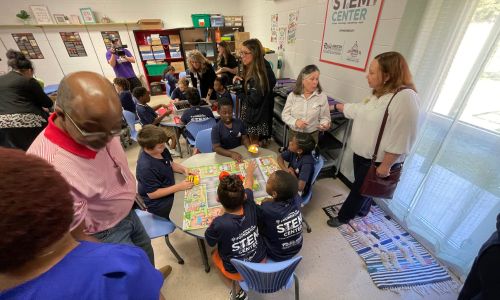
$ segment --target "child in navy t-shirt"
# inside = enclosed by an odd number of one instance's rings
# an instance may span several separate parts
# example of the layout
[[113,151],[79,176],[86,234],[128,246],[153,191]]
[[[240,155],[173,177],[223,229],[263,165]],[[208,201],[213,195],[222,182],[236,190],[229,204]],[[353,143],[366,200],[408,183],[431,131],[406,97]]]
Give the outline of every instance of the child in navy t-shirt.
[[138,142],[142,149],[137,160],[136,175],[138,183],[138,193],[143,199],[147,207],[148,212],[169,219],[169,214],[172,208],[175,192],[186,190],[192,188],[193,183],[186,180],[176,184],[174,177],[174,172],[180,173],[188,175],[186,167],[174,162],[166,146],[167,137],[163,129],[153,125],[146,125],[138,132]]
[[168,84],[170,88],[170,92],[169,97],[175,89],[176,87],[177,81],[178,81],[174,74],[175,74],[175,68],[171,65],[164,69],[163,74],[162,76],[164,81]]
[[[192,121],[202,121],[211,118],[215,119],[215,118],[210,108],[206,107],[200,107],[201,99],[197,89],[189,87],[186,91],[185,94],[189,103],[192,106],[184,112],[181,117],[181,121],[183,124],[187,124]],[[195,139],[188,130],[184,131],[185,136],[193,140]]]
[[266,191],[272,198],[265,199],[261,205],[261,218],[259,218],[259,229],[265,243],[268,257],[275,261],[281,261],[289,259],[296,255],[301,250],[303,241],[302,234],[302,216],[300,210],[301,199],[298,195],[298,182],[296,177],[283,170],[278,170],[269,177],[266,186]]
[[[278,158],[278,163],[282,169],[296,176],[299,179],[298,188],[300,195],[305,194],[309,191],[314,171],[314,158],[312,155],[312,151],[316,148],[316,144],[311,134],[299,132],[296,132],[294,136],[291,139],[287,150],[282,153]],[[288,162],[288,166],[285,166],[285,161]]]
[[230,151],[233,149],[243,144],[248,148],[250,143],[244,123],[239,119],[233,117],[233,104],[231,99],[225,98],[221,98],[219,101],[218,112],[220,116],[220,121],[213,126],[211,134],[213,150],[218,154],[229,157],[239,162],[242,162],[242,156],[235,151]]
[[182,78],[180,78],[178,82],[178,87],[176,88],[172,91],[170,96],[172,100],[177,101],[183,100],[187,100],[186,95],[185,97],[185,92],[189,86],[189,81],[184,77]]
[[[225,213],[221,216],[215,218],[205,233],[205,237],[208,245],[213,246],[217,245],[217,249],[212,256],[215,264],[226,277],[232,280],[242,280],[240,275],[230,261],[233,258],[246,261],[255,262],[260,262],[264,260],[266,256],[264,244],[258,230],[257,217],[258,210],[254,201],[253,194],[251,188],[253,184],[253,175],[255,168],[255,163],[248,163],[246,171],[247,176],[244,185],[239,175],[221,175],[219,179],[220,181],[217,191],[218,200],[223,206]],[[237,298],[242,296],[245,293],[241,290]]]
[[230,92],[226,89],[226,82],[220,77],[216,77],[216,78],[214,81],[214,89],[216,93],[217,97],[217,102],[220,102],[220,99],[225,98],[229,98],[230,100],[232,99],[231,96]]

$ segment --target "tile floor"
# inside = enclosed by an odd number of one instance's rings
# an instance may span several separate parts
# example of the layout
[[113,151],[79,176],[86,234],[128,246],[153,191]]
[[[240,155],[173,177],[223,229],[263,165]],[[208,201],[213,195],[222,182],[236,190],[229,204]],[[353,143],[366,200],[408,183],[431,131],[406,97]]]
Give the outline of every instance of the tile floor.
[[[303,213],[312,228],[311,234],[304,231],[304,244],[300,254],[303,258],[296,271],[300,284],[300,293],[301,299],[368,299],[372,300],[383,299],[456,299],[456,294],[439,295],[435,294],[423,297],[416,293],[406,292],[399,294],[388,291],[379,290],[372,282],[365,268],[363,261],[354,251],[338,230],[326,226],[327,217],[321,208],[344,200],[349,190],[339,179],[322,178],[313,187],[313,200],[304,208]],[[230,282],[225,280],[209,259],[211,266],[210,273],[205,273],[196,240],[180,230],[176,230],[170,237],[171,242],[185,261],[185,265],[179,265],[161,237],[152,241],[157,268],[168,264],[173,267],[173,271],[164,284],[162,292],[166,299],[229,299]],[[250,299],[293,299],[293,289],[269,295],[249,294]],[[139,145],[135,144],[126,149],[130,169],[135,174],[136,159],[140,149]],[[151,105],[168,101],[165,96],[156,96],[152,98]],[[184,140],[180,138],[184,154],[186,151]],[[270,149],[278,148],[274,143]],[[338,193],[343,196],[334,198]],[[183,159],[175,158],[179,163]]]

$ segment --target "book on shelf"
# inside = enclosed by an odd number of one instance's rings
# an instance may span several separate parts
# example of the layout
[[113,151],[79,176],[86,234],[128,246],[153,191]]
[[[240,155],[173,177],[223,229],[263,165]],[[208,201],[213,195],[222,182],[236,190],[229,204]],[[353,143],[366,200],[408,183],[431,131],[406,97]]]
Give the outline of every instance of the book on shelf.
[[169,49],[171,59],[172,58],[180,58],[182,57],[179,45],[175,45],[171,44],[170,46],[169,44]]
[[170,44],[180,44],[180,36],[178,35],[169,35]]
[[161,44],[164,45],[168,45],[170,44],[169,37],[167,36],[160,36]]
[[172,62],[169,64],[175,68],[175,72],[177,73],[185,71],[185,69],[184,62],[180,61],[178,62]]
[[160,60],[161,59],[166,59],[166,55],[164,50],[162,46],[152,46],[153,53],[154,57],[154,59]]
[[147,45],[140,45],[139,47],[139,51],[141,55],[143,61],[144,60],[150,60],[154,59],[153,50],[152,52],[151,46]]

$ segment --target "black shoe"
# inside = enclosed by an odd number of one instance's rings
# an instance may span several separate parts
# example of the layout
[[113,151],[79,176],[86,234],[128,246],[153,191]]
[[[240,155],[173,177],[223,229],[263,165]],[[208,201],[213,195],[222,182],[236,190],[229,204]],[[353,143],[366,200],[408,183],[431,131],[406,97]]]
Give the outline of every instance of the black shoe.
[[336,228],[344,224],[346,224],[340,221],[339,221],[338,217],[333,217],[335,218],[330,218],[327,222],[328,226]]
[[[247,295],[243,289],[240,289],[240,290],[236,295],[235,299],[238,300],[248,300],[248,296]],[[231,300],[233,299],[232,295],[233,291],[231,289],[230,293],[229,298]]]

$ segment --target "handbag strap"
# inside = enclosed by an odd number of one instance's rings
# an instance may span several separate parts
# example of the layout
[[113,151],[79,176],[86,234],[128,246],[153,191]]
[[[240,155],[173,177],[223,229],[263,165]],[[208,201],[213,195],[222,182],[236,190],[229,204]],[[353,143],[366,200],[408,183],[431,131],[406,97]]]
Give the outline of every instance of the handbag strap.
[[372,163],[376,162],[377,155],[382,137],[385,129],[385,127],[388,117],[389,111],[388,113],[389,107],[390,105],[396,95],[401,91],[408,88],[409,87],[403,86],[399,88],[398,88],[391,98],[386,108],[382,122],[379,132],[374,152],[372,156]]

